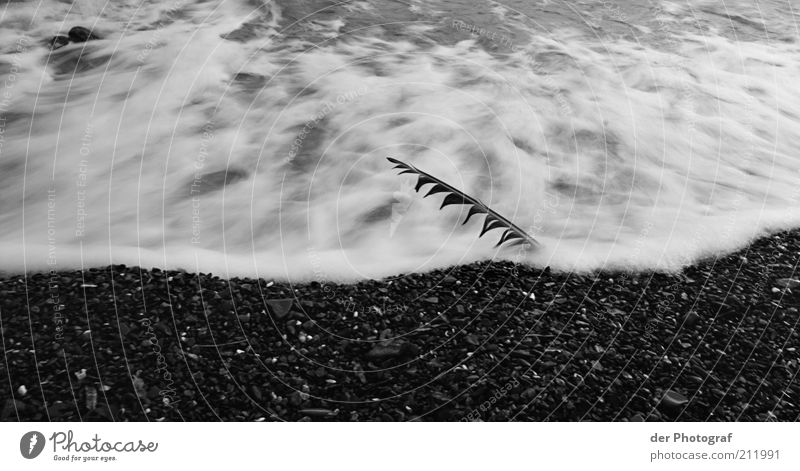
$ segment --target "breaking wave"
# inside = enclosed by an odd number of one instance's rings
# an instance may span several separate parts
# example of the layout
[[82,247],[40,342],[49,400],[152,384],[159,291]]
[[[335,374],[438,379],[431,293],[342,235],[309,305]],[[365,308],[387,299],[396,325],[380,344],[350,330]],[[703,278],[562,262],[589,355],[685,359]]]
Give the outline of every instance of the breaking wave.
[[[710,2],[662,3],[655,10],[645,2],[592,2],[579,8],[564,2],[480,2],[180,1],[8,3],[0,6],[0,252],[3,271],[83,267],[120,263],[262,277],[348,280],[430,269],[494,258],[574,270],[605,268],[673,270],[702,257],[731,251],[765,232],[800,226],[800,98],[795,90],[800,74],[800,55],[788,4],[772,3],[758,12],[734,1],[721,11]],[[479,238],[479,217],[462,226],[468,208],[451,205],[440,211],[436,196],[425,199],[413,191],[413,176],[397,176],[386,156],[408,162],[479,198],[542,242],[537,250],[493,248],[499,234]],[[101,39],[51,49],[47,41],[79,24],[93,30]]]

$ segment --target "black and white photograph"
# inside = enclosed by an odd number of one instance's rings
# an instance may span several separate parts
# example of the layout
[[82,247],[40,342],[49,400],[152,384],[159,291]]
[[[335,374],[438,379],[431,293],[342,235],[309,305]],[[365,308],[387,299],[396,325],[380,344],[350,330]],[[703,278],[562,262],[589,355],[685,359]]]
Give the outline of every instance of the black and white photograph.
[[[454,430],[505,430],[486,423],[560,423],[604,423],[610,435],[622,423],[642,422],[642,447],[663,442],[718,451],[740,433],[725,426],[776,427],[800,421],[800,93],[800,2],[785,0],[0,0],[0,341],[0,419],[14,430],[8,465],[42,453],[56,466],[61,448],[74,455],[123,451],[69,427],[89,423],[109,436],[127,429],[113,423],[264,423],[264,430],[285,422],[451,423]],[[787,469],[786,450],[741,444],[769,469]],[[147,453],[147,439],[131,436],[133,451]],[[642,466],[657,459],[641,447]]]

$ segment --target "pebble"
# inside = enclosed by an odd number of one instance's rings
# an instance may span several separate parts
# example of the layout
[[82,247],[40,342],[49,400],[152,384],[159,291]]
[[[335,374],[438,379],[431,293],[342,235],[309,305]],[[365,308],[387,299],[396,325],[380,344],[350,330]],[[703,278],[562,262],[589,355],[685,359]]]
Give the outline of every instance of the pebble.
[[271,312],[274,316],[280,319],[284,318],[289,312],[293,305],[294,300],[290,298],[285,298],[283,299],[269,299],[265,301]]
[[692,327],[697,323],[700,318],[700,316],[694,311],[690,311],[685,317],[684,322],[684,326],[688,327]]
[[71,28],[68,34],[69,39],[73,42],[84,42],[92,40],[100,39],[99,36],[95,35],[92,31],[87,28],[80,26],[75,27]]
[[338,414],[338,410],[335,411],[333,410],[318,408],[319,409],[310,408],[308,409],[302,409],[298,412],[301,414],[313,417],[320,417],[329,418],[334,417]]
[[788,278],[777,279],[776,283],[779,287],[792,289],[797,288],[800,284],[800,280]]
[[668,390],[664,395],[661,401],[662,404],[668,408],[678,408],[688,404],[688,399],[684,396],[677,392],[672,390]]
[[85,388],[86,406],[87,410],[92,411],[96,409],[97,405],[98,393],[96,389],[92,386],[88,386]]
[[68,36],[62,35],[56,35],[48,42],[52,50],[56,50],[64,46],[68,45],[70,41]]

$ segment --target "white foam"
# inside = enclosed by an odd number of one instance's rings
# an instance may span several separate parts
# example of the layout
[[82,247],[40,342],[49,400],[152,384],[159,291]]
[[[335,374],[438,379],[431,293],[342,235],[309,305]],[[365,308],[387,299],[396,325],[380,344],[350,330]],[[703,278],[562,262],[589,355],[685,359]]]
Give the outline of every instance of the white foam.
[[[87,44],[93,57],[109,57],[108,63],[66,79],[53,77],[45,48],[32,44],[19,55],[8,49],[0,61],[18,63],[0,151],[0,254],[3,270],[62,268],[120,263],[294,279],[354,279],[430,269],[491,258],[517,259],[518,251],[493,249],[499,232],[477,240],[480,220],[461,225],[467,209],[451,206],[439,211],[441,195],[425,199],[408,191],[409,176],[398,176],[384,157],[391,156],[411,163],[476,196],[529,231],[543,244],[538,252],[522,254],[525,262],[581,271],[602,267],[675,270],[703,256],[729,252],[764,232],[798,226],[800,101],[796,94],[798,50],[796,44],[739,43],[720,37],[679,36],[675,52],[622,39],[602,42],[573,33],[536,35],[509,55],[490,55],[473,40],[433,46],[355,36],[310,47],[287,48],[275,31],[241,43],[220,37],[252,19],[254,8],[279,18],[275,3],[259,8],[243,2],[186,4],[176,9],[103,11],[102,4],[73,10],[65,23],[66,5],[53,3],[43,14],[25,5],[1,17],[35,19],[28,32],[64,31],[77,21],[97,21],[107,40]],[[209,181],[201,193],[191,194],[197,176]],[[146,30],[113,27],[129,19]],[[338,32],[341,20],[317,23]],[[54,208],[48,213],[49,187],[55,188]],[[236,178],[222,185],[225,168]]]

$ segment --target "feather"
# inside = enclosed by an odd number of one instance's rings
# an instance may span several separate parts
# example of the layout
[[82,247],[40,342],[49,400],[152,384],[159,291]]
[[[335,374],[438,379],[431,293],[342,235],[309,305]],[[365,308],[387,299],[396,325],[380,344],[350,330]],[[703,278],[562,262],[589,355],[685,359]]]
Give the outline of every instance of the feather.
[[437,193],[448,192],[448,188],[444,187],[443,185],[435,184],[434,185],[425,196],[426,197]]
[[475,206],[471,206],[469,209],[467,216],[462,225],[465,225],[474,214],[485,214],[488,212],[487,211],[480,207]]
[[484,224],[479,237],[481,237],[487,232],[493,229],[504,227],[503,222],[492,217],[492,215],[487,215],[486,220],[485,218]]
[[390,157],[386,159],[395,164],[394,168],[401,170],[399,174],[417,174],[418,180],[415,186],[415,191],[419,192],[422,187],[428,184],[434,185],[422,198],[439,193],[447,193],[439,209],[456,204],[470,206],[467,216],[463,224],[466,224],[473,215],[480,214],[486,214],[479,238],[491,230],[500,228],[505,229],[496,247],[509,243],[508,247],[523,244],[529,244],[533,246],[538,246],[538,242],[516,225],[481,202],[433,176],[411,165]]
[[446,206],[456,204],[468,204],[468,202],[464,199],[463,195],[455,194],[450,192],[444,199],[440,207],[440,210]]

